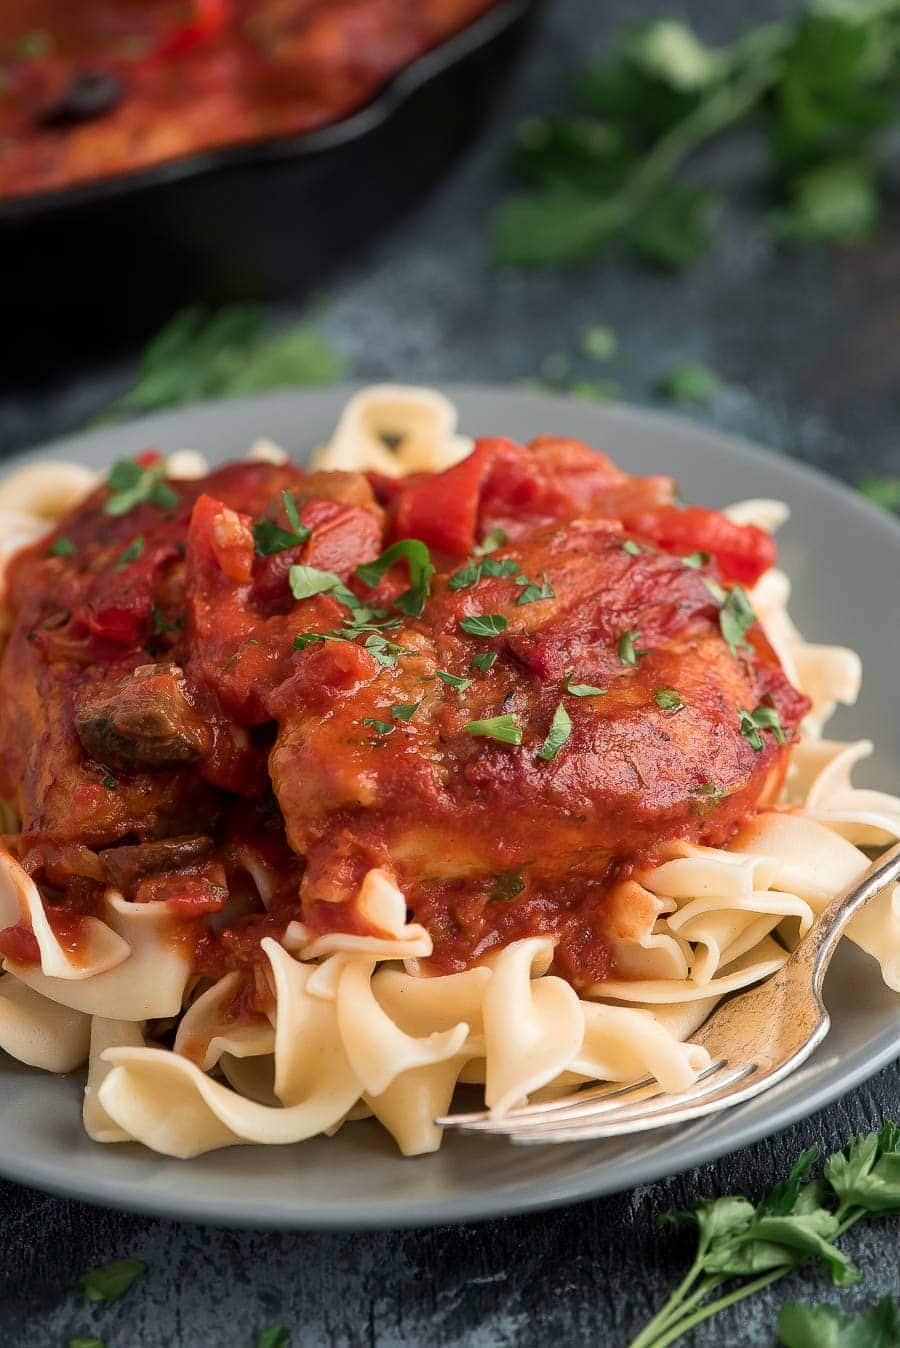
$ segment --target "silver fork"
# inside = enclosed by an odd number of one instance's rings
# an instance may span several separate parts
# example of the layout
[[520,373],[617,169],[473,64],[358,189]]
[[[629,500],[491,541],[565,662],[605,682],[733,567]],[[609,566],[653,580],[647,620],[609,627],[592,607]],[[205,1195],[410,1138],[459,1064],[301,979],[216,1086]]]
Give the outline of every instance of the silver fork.
[[899,843],[878,858],[856,882],[830,904],[782,967],[764,982],[723,1002],[691,1039],[707,1049],[713,1061],[684,1092],[665,1093],[651,1077],[622,1087],[594,1086],[559,1099],[519,1107],[496,1119],[487,1112],[454,1114],[435,1120],[442,1127],[505,1136],[520,1144],[571,1142],[617,1136],[666,1127],[710,1114],[746,1101],[779,1083],[802,1064],[827,1035],[831,1022],[822,1000],[822,982],[837,944],[849,921],[890,884],[900,879],[900,847]]

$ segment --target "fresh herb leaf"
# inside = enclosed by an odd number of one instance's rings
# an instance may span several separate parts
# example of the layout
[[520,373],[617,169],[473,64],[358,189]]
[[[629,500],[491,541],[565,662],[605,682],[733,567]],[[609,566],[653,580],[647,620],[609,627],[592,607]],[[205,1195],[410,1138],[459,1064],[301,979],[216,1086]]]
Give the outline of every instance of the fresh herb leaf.
[[479,562],[468,561],[466,565],[448,577],[448,589],[455,592],[474,586],[482,578],[482,569]]
[[490,637],[498,635],[504,632],[508,625],[508,620],[501,614],[483,614],[463,618],[459,624],[462,630],[471,635],[479,637]]
[[771,706],[761,704],[751,713],[744,709],[740,709],[740,734],[747,738],[753,750],[758,751],[763,749],[762,731],[771,730],[779,744],[783,745],[786,741],[777,710]]
[[472,682],[472,678],[462,677],[458,676],[443,670],[437,670],[437,675],[443,682],[456,691],[462,692],[470,686]]
[[131,1287],[138,1277],[147,1271],[147,1264],[130,1257],[110,1263],[88,1272],[77,1279],[76,1285],[85,1295],[88,1301],[94,1303],[115,1301],[121,1298]]
[[610,402],[618,400],[621,396],[621,386],[617,381],[609,379],[601,380],[578,380],[572,383],[567,390],[569,395],[584,401],[599,402]]
[[841,157],[818,164],[793,178],[788,184],[788,205],[772,215],[772,223],[776,234],[783,242],[794,245],[833,241],[845,244],[858,243],[871,235],[878,221],[880,210],[879,192],[874,165],[868,157]]
[[654,690],[654,698],[658,706],[662,709],[668,711],[678,711],[684,708],[685,704],[679,693],[674,688],[668,687],[662,687]]
[[422,703],[421,698],[419,701],[409,704],[394,704],[391,708],[391,713],[393,718],[407,723],[412,720]]
[[604,695],[608,692],[606,689],[587,684],[573,684],[570,677],[566,679],[564,687],[565,692],[572,695],[580,698]]
[[531,582],[527,583],[516,600],[517,607],[556,597],[556,593],[547,580],[545,573],[541,585]]
[[392,722],[385,721],[367,716],[363,718],[363,724],[370,727],[374,728],[379,735],[385,736],[391,733],[396,728]]
[[464,728],[467,734],[472,736],[489,738],[512,745],[520,745],[523,737],[523,732],[514,714],[505,714],[493,718],[471,721],[466,724]]
[[74,555],[76,551],[75,543],[67,536],[59,535],[48,548],[47,552],[49,556],[60,557],[68,557]]
[[378,663],[385,667],[392,667],[396,665],[398,656],[404,653],[403,648],[392,642],[379,633],[374,633],[367,637],[364,644],[366,649]]
[[435,569],[430,560],[429,548],[420,540],[404,539],[394,544],[372,562],[361,565],[356,568],[357,577],[370,588],[374,588],[392,566],[404,559],[408,564],[410,580],[410,589],[401,594],[394,602],[396,607],[411,616],[420,616],[430,591],[430,581]]
[[101,784],[109,790],[116,790],[118,785],[117,780],[113,775],[106,775],[101,780]]
[[[845,1230],[863,1217],[891,1212],[900,1201],[900,1127],[886,1120],[880,1131],[850,1140],[846,1148],[827,1160],[822,1181],[809,1178],[820,1153],[814,1146],[800,1155],[788,1175],[755,1205],[740,1195],[702,1201],[692,1213],[672,1214],[664,1220],[690,1217],[698,1226],[697,1253],[691,1270],[661,1310],[632,1343],[632,1348],[652,1348],[658,1344],[672,1344],[692,1327],[786,1275],[799,1264],[813,1261],[827,1269],[838,1286],[853,1283],[860,1277],[833,1242]],[[896,1307],[887,1299],[866,1315],[852,1322],[830,1308],[786,1308],[778,1324],[784,1346],[794,1348],[895,1348],[900,1322]],[[886,1187],[870,1181],[881,1165]],[[727,1282],[731,1287],[727,1294],[718,1296],[718,1289]],[[732,1286],[735,1279],[744,1279],[743,1285]]]
[[682,563],[686,566],[692,569],[699,569],[710,563],[711,557],[708,552],[697,551],[681,558]]
[[157,608],[153,608],[151,616],[153,632],[157,635],[172,632],[176,630],[176,624],[172,623],[161,610]]
[[265,310],[251,305],[233,305],[212,313],[199,307],[184,310],[153,339],[141,357],[133,387],[107,410],[103,420],[112,420],[195,401],[265,391],[278,387],[325,384],[338,380],[345,371],[345,360],[306,322],[270,336]]
[[144,549],[144,539],[142,535],[138,535],[132,541],[120,554],[115,563],[114,569],[117,571],[123,570],[128,564],[140,558]]
[[525,888],[525,881],[521,870],[510,869],[500,872],[494,877],[488,897],[490,902],[499,902],[508,901],[518,896]]
[[656,385],[656,390],[659,395],[676,403],[687,406],[697,406],[707,404],[712,401],[720,386],[720,381],[717,375],[707,367],[694,362],[685,362],[674,367],[660,377]]
[[900,1309],[891,1297],[884,1297],[868,1311],[854,1316],[845,1314],[839,1307],[828,1305],[811,1307],[795,1304],[782,1307],[779,1313],[778,1330],[780,1341],[784,1348],[896,1348],[900,1343]]
[[519,565],[513,558],[497,559],[491,556],[484,556],[479,564],[481,574],[490,578],[515,576],[519,571]]
[[254,542],[257,553],[263,556],[269,556],[299,545],[307,541],[311,535],[311,530],[301,523],[293,494],[285,490],[282,494],[283,505],[291,528],[287,531],[274,521],[265,519],[256,522],[253,527]]
[[256,1348],[286,1348],[289,1343],[289,1332],[283,1325],[277,1324],[268,1328],[261,1333],[257,1340]]
[[482,673],[486,673],[490,672],[498,657],[497,651],[481,651],[472,656],[471,665]]
[[701,817],[717,806],[724,795],[724,789],[711,782],[707,782],[691,789],[691,795],[696,798],[691,802],[691,813]]
[[745,636],[756,621],[756,616],[746,592],[741,585],[736,584],[727,593],[725,601],[720,610],[719,619],[721,633],[735,659],[741,648],[745,646]]
[[549,731],[538,753],[538,757],[546,761],[555,759],[561,748],[567,741],[572,731],[572,722],[562,702],[559,702],[554,712]]
[[720,194],[714,190],[685,183],[671,182],[661,187],[625,233],[631,248],[643,261],[671,271],[687,267],[704,257],[712,248],[715,223],[722,207]]
[[636,630],[625,631],[619,638],[617,645],[618,658],[623,665],[630,666],[635,666],[639,658],[647,654],[647,650],[637,648],[636,642],[640,639],[640,631]]
[[[299,601],[309,598],[321,593],[331,593],[341,602],[345,602],[341,595],[349,594],[339,576],[332,572],[325,571],[311,566],[298,564],[290,567],[288,574],[290,588],[294,598]],[[358,602],[353,595],[354,604]]]
[[488,554],[496,550],[507,542],[507,533],[502,527],[495,527],[486,534],[479,545],[476,546],[475,551],[476,555],[481,556]]
[[104,512],[116,518],[125,515],[140,503],[148,502],[162,509],[172,509],[179,503],[178,493],[165,480],[166,463],[162,462],[144,467],[132,460],[124,459],[116,462],[107,475],[107,486],[112,490],[104,505]]
[[877,504],[890,511],[900,511],[900,474],[896,475],[869,475],[862,478],[858,484],[858,490]]
[[618,339],[614,330],[607,325],[593,324],[582,329],[580,341],[581,352],[590,359],[601,362],[612,359],[618,351]]
[[705,576],[701,578],[704,584],[715,601],[719,606],[724,605],[727,599],[727,591],[716,581],[710,577]]
[[104,1348],[102,1341],[95,1337],[76,1337],[68,1339],[68,1348]]
[[621,547],[623,551],[632,556],[639,556],[645,549],[634,540],[628,539],[622,543]]

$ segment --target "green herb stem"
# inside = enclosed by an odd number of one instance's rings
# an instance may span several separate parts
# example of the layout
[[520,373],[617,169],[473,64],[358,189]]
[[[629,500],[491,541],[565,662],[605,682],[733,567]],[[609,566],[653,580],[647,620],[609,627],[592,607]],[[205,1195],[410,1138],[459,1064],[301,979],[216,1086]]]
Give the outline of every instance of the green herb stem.
[[[752,1295],[791,1272],[797,1266],[792,1264],[774,1269],[754,1280],[678,1319],[676,1323],[667,1328],[657,1337],[647,1340],[643,1348],[668,1348],[688,1331],[712,1316],[747,1297]],[[714,1285],[718,1285],[726,1279],[712,1279]],[[712,1287],[703,1289],[701,1295],[706,1295]],[[635,1348],[637,1341],[630,1347]]]

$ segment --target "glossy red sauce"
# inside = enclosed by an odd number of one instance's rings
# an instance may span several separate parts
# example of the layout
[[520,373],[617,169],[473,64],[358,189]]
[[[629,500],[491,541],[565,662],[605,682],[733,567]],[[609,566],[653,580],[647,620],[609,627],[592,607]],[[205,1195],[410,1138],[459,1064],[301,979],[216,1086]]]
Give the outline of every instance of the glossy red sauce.
[[338,120],[370,100],[395,73],[498,1],[494,0],[7,0],[0,10],[0,196],[15,196],[126,172],[215,147],[310,130]]
[[[23,822],[18,854],[44,892],[51,923],[67,950],[77,952],[86,916],[100,914],[110,886],[134,902],[164,905],[172,934],[202,978],[240,971],[235,1016],[270,1008],[272,991],[261,941],[299,920],[312,932],[370,933],[355,900],[366,872],[382,866],[395,876],[414,920],[431,932],[434,972],[463,970],[520,937],[547,933],[556,939],[555,969],[579,988],[615,973],[606,911],[611,887],[676,837],[724,846],[747,816],[773,800],[787,767],[790,742],[809,702],[789,684],[758,624],[732,650],[722,635],[720,611],[732,583],[751,584],[775,557],[770,538],[708,510],[675,507],[669,478],[630,478],[605,457],[572,442],[543,437],[527,448],[502,439],[479,441],[470,459],[443,474],[395,482],[258,464],[235,464],[154,495],[160,465],[151,454],[138,465],[152,476],[124,511],[103,485],[42,541],[16,556],[7,575],[12,629],[0,666],[0,794],[14,799]],[[406,560],[370,575],[365,569],[395,539],[424,541],[434,572],[417,600]],[[0,934],[0,951],[14,962],[36,961],[34,938],[20,922]],[[753,744],[741,714],[761,706],[776,714],[785,741],[768,729]],[[569,726],[555,753],[546,753],[547,734],[561,706]],[[515,728],[515,743],[471,731],[500,718]],[[316,582],[303,598],[291,592],[290,567]],[[507,537],[484,555],[478,541],[499,528]],[[496,620],[495,631],[477,630],[486,614]]]

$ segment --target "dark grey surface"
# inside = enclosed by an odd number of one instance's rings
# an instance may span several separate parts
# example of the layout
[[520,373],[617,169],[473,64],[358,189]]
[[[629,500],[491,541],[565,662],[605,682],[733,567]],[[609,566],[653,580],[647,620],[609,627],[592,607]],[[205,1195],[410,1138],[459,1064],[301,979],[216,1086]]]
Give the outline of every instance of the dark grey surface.
[[[896,424],[900,389],[900,252],[894,220],[865,251],[780,256],[768,241],[752,182],[728,213],[715,259],[682,278],[655,277],[614,260],[565,276],[492,275],[484,264],[483,211],[500,193],[510,132],[520,114],[560,104],[572,69],[587,46],[599,44],[617,18],[662,12],[657,4],[558,0],[491,129],[415,217],[331,282],[320,325],[350,355],[360,376],[503,381],[535,375],[547,354],[574,349],[585,322],[609,322],[619,331],[623,354],[608,370],[575,360],[577,374],[616,376],[630,401],[646,401],[655,375],[681,358],[708,360],[728,381],[705,419],[853,479],[863,470],[900,469]],[[75,1334],[96,1333],[112,1348],[250,1348],[259,1329],[277,1319],[291,1327],[293,1345],[542,1344],[551,1341],[621,1348],[685,1271],[691,1237],[654,1227],[659,1211],[693,1204],[700,1193],[758,1189],[769,1184],[812,1139],[831,1149],[850,1134],[900,1110],[900,1070],[895,1066],[826,1112],[734,1157],[677,1179],[560,1212],[453,1230],[348,1236],[230,1234],[107,1213],[2,1184],[0,1344],[53,1348]],[[802,1273],[694,1335],[696,1346],[773,1344],[775,1309],[783,1298],[837,1299],[856,1308],[899,1286],[896,1221],[849,1232],[845,1246],[867,1276],[862,1287],[839,1293]],[[42,392],[0,402],[0,446],[11,450],[74,427],[104,403],[126,376],[115,369],[60,383],[49,371]],[[152,1268],[143,1283],[118,1305],[89,1313],[67,1285],[85,1267],[127,1254],[145,1258]],[[710,39],[733,32],[751,7],[730,0],[715,7],[693,0],[677,8],[699,18]],[[721,176],[748,184],[757,158],[749,142],[717,166]],[[756,3],[753,18],[793,6]]]

